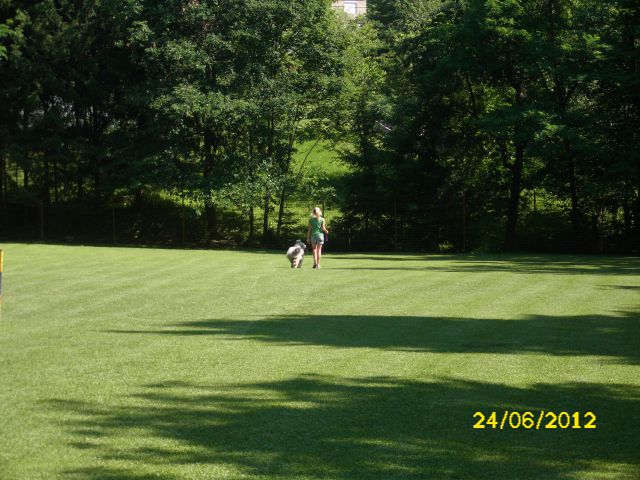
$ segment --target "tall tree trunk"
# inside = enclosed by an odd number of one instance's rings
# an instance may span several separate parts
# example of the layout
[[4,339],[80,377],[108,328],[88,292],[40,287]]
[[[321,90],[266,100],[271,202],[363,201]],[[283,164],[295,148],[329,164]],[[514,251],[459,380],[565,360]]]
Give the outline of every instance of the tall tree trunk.
[[[23,204],[24,208],[23,227],[25,236],[28,232],[29,226],[29,206],[26,200],[25,200]],[[26,165],[23,172],[23,185],[26,191],[29,185],[29,170]]]
[[575,161],[572,155],[569,153],[569,177],[570,185],[571,207],[572,242],[574,251],[580,250],[580,215],[578,202],[577,183],[575,168]]
[[84,197],[83,179],[81,163],[81,158],[79,154],[77,160],[76,180],[77,188],[77,192],[76,199],[78,204],[82,204]]
[[284,213],[285,204],[286,188],[284,184],[283,185],[280,197],[278,216],[276,233],[277,237],[280,237],[282,229]]
[[[253,185],[255,182],[253,164],[253,128],[250,126],[248,130],[248,159],[249,179]],[[249,229],[249,240],[253,240],[255,236],[255,215],[253,201],[253,194],[248,197],[249,201],[249,209],[248,213]]]
[[44,203],[47,208],[50,204],[50,186],[51,188],[50,181],[50,166],[47,152],[45,152],[43,157],[44,165],[44,175],[42,191],[42,199]]
[[[285,169],[282,181],[282,187],[280,196],[278,214],[276,234],[280,238],[283,221],[285,204],[286,196],[286,185],[287,179],[289,172],[291,160],[291,154],[289,154],[289,158],[287,160]],[[294,148],[290,144],[290,149]]]
[[112,234],[112,243],[115,244],[117,243],[117,238],[116,231],[117,233],[116,222],[115,203],[115,199],[112,200],[111,208],[111,212]]
[[636,205],[632,208],[632,212],[635,218],[632,224],[632,230],[631,238],[636,240],[633,240],[632,251],[636,252],[640,252],[640,187],[640,178],[636,187],[635,199],[631,202]]
[[0,146],[0,226],[4,227],[7,223],[6,193],[7,185],[6,158],[3,150]]
[[[398,227],[399,223],[398,214],[397,198],[394,194],[393,207],[393,215],[394,227],[393,240],[394,250],[396,251],[400,250],[400,246],[398,242],[398,233],[399,229]],[[397,192],[397,187],[394,187],[394,192]]]
[[207,228],[207,232],[211,238],[216,238],[218,231],[218,213],[217,208],[209,198],[205,206],[206,224]]
[[[269,112],[266,150],[266,156],[269,161],[270,166],[274,165],[275,130],[275,115],[272,105]],[[271,198],[271,193],[267,190],[264,197],[263,220],[263,239],[268,241],[269,235],[269,210]]]
[[99,140],[99,132],[98,119],[99,117],[97,107],[93,106],[91,110],[91,138],[93,150],[94,169],[93,173],[94,179],[94,200],[97,206],[99,205],[101,197],[101,154],[98,150]]
[[467,200],[466,191],[463,191],[462,194],[462,252],[467,252]]
[[524,144],[520,141],[516,139],[515,146],[515,154],[514,163],[512,167],[512,178],[510,188],[510,195],[508,205],[507,220],[505,240],[505,250],[512,251],[516,248],[517,221],[518,223],[522,173],[524,161]]
[[[514,162],[512,166],[512,178],[510,188],[510,195],[508,205],[507,222],[505,236],[505,250],[512,251],[516,248],[517,226],[519,214],[522,174],[524,162],[525,148],[525,143],[522,137],[522,127],[519,123],[514,126],[513,138],[514,142]],[[524,87],[521,82],[515,81],[513,86],[515,91],[514,106],[522,106],[525,99]]]
[[[76,194],[76,199],[78,204],[81,204],[83,200],[83,186],[82,163],[82,155],[76,153],[76,171],[75,171],[77,191]],[[77,105],[74,110],[75,118],[75,124],[76,134],[80,136],[81,123],[81,119],[82,115]]]
[[205,192],[205,208],[206,230],[208,238],[216,237],[218,232],[218,219],[217,210],[211,198],[212,184],[214,176],[215,158],[216,154],[215,137],[213,133],[209,131],[204,134],[204,167],[203,172]]
[[632,226],[631,217],[631,212],[629,200],[626,191],[624,196],[622,205],[623,211],[623,217],[624,233],[625,237],[629,238],[631,231],[631,224]]
[[295,111],[291,127],[288,143],[288,151],[284,167],[283,182],[280,198],[277,225],[277,236],[280,237],[282,228],[286,195],[286,184],[289,173],[292,160],[293,150],[296,134],[298,122],[299,105],[296,105]]
[[266,241],[269,236],[269,211],[271,195],[268,191],[264,197],[263,223],[263,237]]
[[54,157],[52,166],[53,174],[53,182],[54,200],[54,204],[58,205],[59,197],[59,189],[58,182],[59,178],[58,173],[58,168],[56,158]]
[[94,200],[97,206],[100,202],[101,194],[101,174],[100,170],[99,159],[95,157],[94,172]]
[[182,188],[181,201],[181,244],[184,246],[186,242],[186,218],[185,197],[185,193],[184,188]]
[[39,202],[40,223],[40,240],[44,240],[44,234],[45,228],[44,224],[45,220],[45,206],[43,201]]
[[255,217],[254,208],[252,205],[249,209],[248,218],[249,216],[249,239],[253,239],[255,236]]

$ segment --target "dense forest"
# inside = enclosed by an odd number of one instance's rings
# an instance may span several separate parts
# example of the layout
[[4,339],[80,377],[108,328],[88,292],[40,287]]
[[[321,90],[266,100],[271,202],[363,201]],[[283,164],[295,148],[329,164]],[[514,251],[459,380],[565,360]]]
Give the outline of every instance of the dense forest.
[[[294,209],[295,202],[330,203],[337,213],[330,226],[334,248],[437,251],[514,251],[638,253],[640,244],[640,3],[635,0],[370,0],[367,15],[353,18],[332,9],[329,0],[0,0],[0,239],[142,243],[174,245],[283,245],[302,235],[307,212]],[[325,176],[293,161],[319,143],[330,146],[349,169],[339,176]]]

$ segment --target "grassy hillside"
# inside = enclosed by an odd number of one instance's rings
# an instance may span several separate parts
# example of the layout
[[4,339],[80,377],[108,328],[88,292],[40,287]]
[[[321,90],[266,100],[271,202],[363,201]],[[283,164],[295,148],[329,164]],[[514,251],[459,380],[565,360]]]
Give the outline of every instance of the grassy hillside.
[[308,175],[314,172],[318,172],[330,177],[337,177],[351,171],[351,167],[341,161],[337,152],[326,142],[317,142],[315,140],[305,142],[296,146],[297,151],[294,155],[293,169],[296,175],[303,166],[303,173]]

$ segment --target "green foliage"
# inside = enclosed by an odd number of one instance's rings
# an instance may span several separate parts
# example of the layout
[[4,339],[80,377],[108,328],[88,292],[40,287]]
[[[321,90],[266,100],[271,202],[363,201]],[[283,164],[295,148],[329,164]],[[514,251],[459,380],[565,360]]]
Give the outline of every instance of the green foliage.
[[[546,249],[602,249],[605,243],[616,249],[624,248],[618,240],[625,237],[628,246],[639,236],[637,208],[640,196],[636,142],[639,109],[634,97],[627,97],[626,109],[611,116],[606,112],[621,92],[628,92],[635,80],[610,73],[623,69],[637,77],[637,64],[628,60],[637,54],[637,41],[631,48],[633,12],[638,13],[629,3],[611,0],[606,2],[549,0],[537,2],[468,0],[463,2],[436,1],[396,2],[377,0],[370,2],[370,18],[386,46],[368,54],[371,62],[379,61],[381,51],[386,59],[383,91],[394,106],[394,116],[374,114],[374,119],[389,122],[394,128],[383,140],[380,150],[392,153],[380,156],[377,169],[360,168],[365,187],[351,186],[357,200],[368,197],[379,202],[371,209],[371,202],[353,203],[348,207],[354,216],[391,218],[374,228],[395,229],[409,235],[402,245],[433,250],[446,241],[460,251],[489,244],[500,249],[495,235],[504,228],[502,248],[532,248],[535,238],[546,237]],[[531,217],[522,218],[525,189],[535,189],[568,201],[570,206],[546,225],[529,223]],[[624,217],[625,222],[608,223],[609,242],[596,242],[601,205],[618,212],[608,219]],[[621,31],[625,31],[626,59],[621,56]],[[373,236],[372,226],[360,223],[364,236]],[[550,233],[570,231],[569,237]]]
[[[292,156],[297,141],[316,136],[316,127],[322,124],[321,110],[339,74],[343,41],[333,13],[324,0],[293,2],[281,0],[240,2],[236,0],[189,2],[162,1],[151,4],[135,0],[72,2],[45,1],[2,5],[7,13],[28,23],[28,32],[23,38],[3,24],[2,35],[25,40],[23,57],[9,57],[8,69],[1,72],[9,106],[1,126],[9,132],[7,145],[1,145],[3,162],[21,169],[22,185],[11,188],[28,190],[35,184],[41,202],[47,205],[92,197],[96,205],[131,195],[139,197],[146,192],[172,190],[204,204],[208,233],[213,237],[221,234],[215,211],[235,204],[245,212],[264,205],[265,225],[269,225],[270,202],[286,195],[284,187],[290,180]],[[3,168],[3,179],[11,175]]]
[[[353,236],[369,240],[368,248],[438,249],[441,244],[457,250],[533,248],[544,235],[548,249],[637,251],[640,223],[639,93],[638,6],[632,0],[416,0],[370,0],[367,17],[336,15],[326,0],[186,0],[1,1],[0,6],[0,189],[0,223],[16,232],[23,223],[16,212],[42,204],[45,212],[73,203],[98,210],[126,200],[169,193],[176,203],[191,202],[205,224],[203,241],[221,241],[228,230],[221,218],[234,210],[246,238],[282,238],[291,203],[328,201],[344,214],[335,239],[345,247]],[[297,159],[317,142],[334,150],[343,165],[333,173]],[[533,220],[525,206],[527,192],[534,190],[570,206]],[[25,231],[35,227],[27,214]]]

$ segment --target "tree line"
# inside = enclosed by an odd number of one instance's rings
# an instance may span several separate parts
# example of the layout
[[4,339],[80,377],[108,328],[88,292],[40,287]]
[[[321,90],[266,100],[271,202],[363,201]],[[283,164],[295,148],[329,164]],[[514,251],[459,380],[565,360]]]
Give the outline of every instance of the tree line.
[[631,0],[370,0],[367,16],[353,19],[332,10],[327,0],[50,0],[40,1],[0,0],[0,209],[3,237],[87,234],[130,241],[272,243],[289,236],[287,201],[309,191],[320,199],[326,186],[310,172],[303,190],[292,158],[301,144],[330,143],[351,172],[331,181],[342,216],[334,222],[332,237],[338,245],[364,249],[600,251],[637,252],[640,235],[640,161],[637,146],[640,109],[639,5]]

